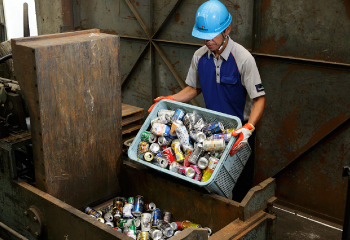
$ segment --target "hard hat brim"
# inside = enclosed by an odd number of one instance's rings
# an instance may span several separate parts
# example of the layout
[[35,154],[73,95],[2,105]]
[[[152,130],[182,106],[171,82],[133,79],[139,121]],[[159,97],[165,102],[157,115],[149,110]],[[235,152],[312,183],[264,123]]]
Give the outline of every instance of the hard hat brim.
[[196,26],[193,27],[192,36],[193,36],[200,39],[207,40],[211,40],[220,34],[220,32],[212,33],[203,32],[198,30]]

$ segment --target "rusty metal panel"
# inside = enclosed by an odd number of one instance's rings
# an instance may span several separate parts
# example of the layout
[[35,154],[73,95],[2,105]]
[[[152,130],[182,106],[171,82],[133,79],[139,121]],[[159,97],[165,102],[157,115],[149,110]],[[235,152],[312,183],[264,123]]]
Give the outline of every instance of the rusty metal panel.
[[291,204],[295,210],[295,205],[304,208],[300,211],[308,212],[306,209],[312,210],[310,214],[318,216],[340,224],[342,223],[344,216],[346,197],[347,179],[342,177],[342,166],[349,165],[350,153],[350,123],[348,122],[332,133],[332,135],[323,140],[312,150],[279,174],[276,179],[278,186],[276,194],[280,200]]
[[256,47],[256,51],[262,53],[278,55],[284,55],[302,58],[331,61],[343,63],[350,63],[350,50],[348,46],[348,40],[350,33],[350,2],[342,0],[326,1],[328,0],[314,0],[310,1],[298,0],[294,1],[282,0],[260,0],[260,16],[258,22],[260,35],[258,36],[260,42]]
[[[170,62],[182,79],[186,79],[192,57],[197,48],[196,46],[182,46],[180,49],[177,44],[172,44],[160,43],[159,45],[160,47],[168,58]],[[159,54],[157,53],[155,56],[155,71],[157,94],[160,96],[165,96],[172,95],[182,90],[169,69]],[[205,107],[204,99],[201,93],[200,95],[195,98],[198,103],[200,107]]]
[[350,117],[350,96],[346,86],[350,79],[350,75],[342,70],[322,68],[297,64],[291,64],[268,60],[259,60],[260,73],[266,87],[266,94],[267,103],[263,117],[260,122],[258,128],[256,153],[255,180],[264,179],[268,176],[273,176],[280,170],[324,137],[336,127]]

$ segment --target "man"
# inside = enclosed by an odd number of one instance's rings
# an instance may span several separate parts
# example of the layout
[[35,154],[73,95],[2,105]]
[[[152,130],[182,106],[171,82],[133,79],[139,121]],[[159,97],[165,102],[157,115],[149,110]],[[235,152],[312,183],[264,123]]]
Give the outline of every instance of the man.
[[[265,93],[255,61],[252,55],[242,46],[235,42],[228,36],[231,30],[231,23],[232,17],[223,4],[217,0],[211,0],[202,4],[197,11],[196,16],[196,22],[192,32],[193,36],[204,40],[204,46],[197,50],[194,54],[186,80],[187,87],[178,93],[171,96],[163,97],[159,97],[153,101],[157,102],[162,99],[169,99],[181,102],[188,102],[202,92],[203,94],[206,106],[209,109],[233,115],[239,117],[244,125],[243,127],[233,132],[233,136],[239,136],[232,148],[229,154],[233,155],[243,144],[247,143],[248,139],[254,131],[256,125],[263,113],[265,102]],[[253,151],[251,157],[248,161],[233,191],[233,199],[240,202],[252,186],[254,166]],[[249,140],[250,147],[254,150],[254,135]]]

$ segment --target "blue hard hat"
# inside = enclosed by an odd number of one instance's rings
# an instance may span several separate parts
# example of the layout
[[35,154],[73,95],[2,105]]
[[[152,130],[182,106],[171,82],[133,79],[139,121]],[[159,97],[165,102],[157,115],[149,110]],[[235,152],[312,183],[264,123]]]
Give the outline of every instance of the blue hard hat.
[[230,24],[232,20],[232,16],[228,11],[224,4],[217,0],[211,0],[202,4],[198,9],[196,15],[195,24],[192,32],[192,36],[196,37],[201,39],[210,40],[214,38],[226,29]]

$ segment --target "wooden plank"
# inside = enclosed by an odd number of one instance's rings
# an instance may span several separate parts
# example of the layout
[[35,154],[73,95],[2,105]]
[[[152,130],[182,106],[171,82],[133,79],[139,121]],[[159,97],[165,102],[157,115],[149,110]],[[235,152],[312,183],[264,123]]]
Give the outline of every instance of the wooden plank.
[[13,56],[17,79],[22,90],[28,106],[31,119],[31,127],[35,168],[36,186],[53,196],[75,207],[80,208],[88,204],[119,192],[118,176],[122,159],[122,140],[120,127],[122,118],[119,58],[119,37],[114,35],[102,34],[97,30],[59,34],[21,39],[12,39]]
[[142,127],[142,124],[129,124],[131,125],[127,125],[127,127],[122,129],[122,135],[133,132],[133,131],[138,130]]
[[138,122],[138,123],[142,124],[142,122],[144,115],[143,110],[142,112],[136,113],[132,115],[127,116],[122,118],[122,126],[124,126],[134,122]]
[[144,112],[144,109],[142,108],[138,108],[140,107],[133,106],[126,104],[123,103],[122,106],[122,117],[123,117],[136,113],[140,112]]

